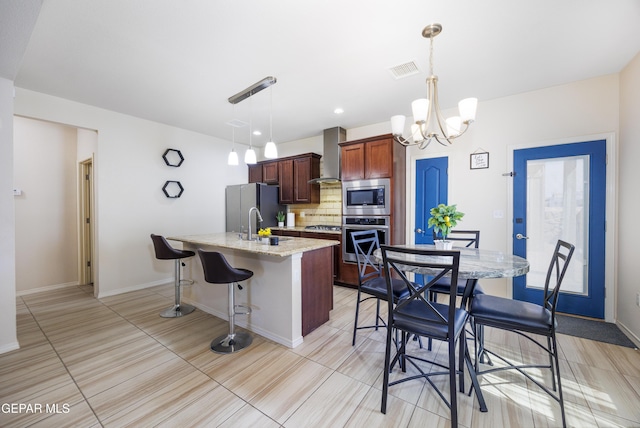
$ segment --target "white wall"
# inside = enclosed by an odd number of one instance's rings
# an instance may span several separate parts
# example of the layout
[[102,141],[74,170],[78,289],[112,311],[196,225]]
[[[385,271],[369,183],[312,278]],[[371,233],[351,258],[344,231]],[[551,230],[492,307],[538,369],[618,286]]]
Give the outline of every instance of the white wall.
[[[28,91],[19,90],[15,105],[16,113],[99,130],[99,149],[97,157],[98,182],[100,226],[100,280],[109,294],[138,285],[166,279],[171,269],[153,261],[148,235],[152,232],[168,234],[201,233],[223,230],[224,222],[220,205],[225,184],[246,182],[246,167],[234,169],[225,165],[230,144],[197,134]],[[476,122],[470,131],[450,148],[431,147],[423,152],[412,148],[408,153],[408,205],[414,200],[415,161],[421,158],[448,155],[450,164],[450,202],[465,201],[465,226],[483,230],[483,247],[506,251],[511,248],[509,217],[510,179],[502,176],[510,167],[509,152],[516,147],[618,132],[618,119],[622,116],[619,201],[625,201],[625,213],[620,213],[620,224],[628,238],[621,236],[620,245],[619,278],[618,303],[635,301],[634,248],[639,236],[635,219],[637,199],[634,187],[640,178],[637,166],[640,135],[636,119],[639,115],[638,94],[638,57],[619,76],[613,75],[493,100],[481,101]],[[166,200],[158,191],[165,179],[183,179],[187,190],[180,200]],[[167,169],[159,156],[168,147],[181,148],[187,159],[183,167],[173,171]],[[388,122],[346,130],[350,140],[388,133],[390,128]],[[469,155],[479,148],[490,152],[490,169],[469,171]],[[618,316],[639,337],[640,323],[632,307],[620,303]],[[0,323],[0,347],[15,338],[15,317],[8,316],[8,323]],[[0,232],[11,235],[12,227],[7,225],[12,215],[3,202],[0,212],[3,217]],[[507,294],[509,283],[497,281],[486,286],[493,292]],[[3,298],[0,302],[13,301],[11,283],[2,280]],[[281,157],[315,150],[300,150],[284,143]],[[408,209],[408,238],[412,239],[414,209]],[[4,143],[0,159],[3,167],[12,154]],[[1,99],[0,114],[7,115],[2,109],[12,109],[5,92]],[[11,257],[12,247],[2,240],[3,262],[5,253]],[[492,214],[495,209],[504,210],[505,218],[496,220]],[[13,199],[2,193],[0,197],[13,204]],[[3,142],[12,141],[12,137],[2,134]],[[0,177],[6,176],[6,168],[0,168]],[[312,138],[307,147],[317,147]],[[1,273],[12,282],[11,274]],[[7,317],[7,311],[0,311],[0,316]]]
[[[407,153],[407,189],[410,189],[407,202],[407,242],[413,242],[413,231],[415,227],[415,163],[419,158],[449,156],[449,203],[456,203],[465,214],[461,227],[482,230],[482,247],[511,253],[511,178],[501,175],[511,170],[512,150],[518,147],[576,141],[595,134],[618,133],[619,81],[617,74],[492,100],[479,102],[477,119],[467,133],[448,148],[433,143],[424,151],[412,146]],[[357,139],[391,132],[389,122],[349,130],[348,139]],[[489,169],[473,170],[469,169],[469,155],[477,150],[490,152]],[[482,284],[486,291],[509,297],[511,284],[509,280],[483,280]],[[613,287],[613,258],[608,265],[611,279],[609,292]],[[610,320],[614,316],[613,299],[609,298],[608,306]],[[497,210],[504,212],[504,218],[494,218],[493,213]],[[609,248],[613,246],[613,231],[608,236]],[[446,80],[442,80],[440,90],[446,90]],[[449,111],[444,116],[454,115],[455,111]],[[615,163],[610,162],[609,169],[615,168]]]
[[19,117],[14,118],[14,184],[23,194],[15,197],[16,269],[16,289],[18,295],[52,286],[71,284],[78,284],[78,260],[77,177],[76,162],[77,132],[76,128],[48,122]]
[[640,169],[638,165],[640,157],[640,53],[624,68],[620,75],[621,82],[620,87],[620,152],[619,163],[620,167],[619,182],[620,189],[619,200],[619,232],[618,248],[619,252],[618,269],[618,317],[620,324],[634,334],[636,338],[640,338],[640,307],[636,306],[637,293],[640,293],[640,282],[636,266],[638,262],[638,243],[640,243],[640,228],[638,224],[638,215],[640,211],[640,199],[638,195],[638,183],[640,183]]
[[[323,135],[311,137],[304,139],[281,143],[277,143],[278,157],[284,157],[293,156],[304,153],[316,153],[322,155],[323,153]],[[238,150],[241,164],[244,154],[244,147],[243,147]],[[263,155],[263,151],[259,149],[258,158],[259,161],[266,160]]]
[[15,259],[15,242],[13,180],[13,97],[14,89],[13,82],[0,77],[0,354],[18,348],[16,325]]
[[[224,231],[224,190],[226,185],[247,182],[247,168],[243,165],[232,167],[225,164],[231,146],[229,142],[157,123],[30,91],[18,89],[14,107],[16,114],[98,131],[98,145],[95,162],[97,263],[96,285],[100,297],[166,282],[172,275],[172,264],[155,259],[149,235],[153,233],[167,235],[199,234]],[[180,180],[186,191],[180,199],[167,199],[161,190],[166,180]],[[180,168],[166,166],[161,156],[167,148],[179,149],[186,159]]]

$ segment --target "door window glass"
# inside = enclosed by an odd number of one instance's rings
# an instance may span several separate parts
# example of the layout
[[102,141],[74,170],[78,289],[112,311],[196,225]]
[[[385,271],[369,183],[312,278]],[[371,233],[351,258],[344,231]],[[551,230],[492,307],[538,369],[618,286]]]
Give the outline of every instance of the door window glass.
[[589,192],[589,155],[558,158],[534,160],[527,160],[527,231],[526,254],[531,266],[527,278],[527,288],[543,288],[550,260],[558,239],[573,243],[576,248],[560,290],[566,293],[588,295],[586,267],[588,258]]

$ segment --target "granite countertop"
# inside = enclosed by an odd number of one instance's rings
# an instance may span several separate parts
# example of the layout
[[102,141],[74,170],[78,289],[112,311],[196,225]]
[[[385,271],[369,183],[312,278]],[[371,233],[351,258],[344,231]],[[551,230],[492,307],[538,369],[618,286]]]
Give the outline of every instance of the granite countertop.
[[[498,278],[513,277],[526,274],[529,270],[529,262],[525,259],[515,255],[508,254],[498,251],[484,249],[464,248],[455,248],[453,249],[460,252],[460,261],[458,278],[463,279]],[[403,254],[399,255],[396,252],[396,256],[403,258],[409,261],[418,261],[423,260],[433,263],[438,261],[438,257]],[[435,268],[419,268],[411,266],[405,266],[408,271],[416,272],[426,274],[435,274],[439,273],[439,269]],[[427,244],[418,244],[414,245],[399,245],[393,247],[400,247],[416,249],[435,250],[435,246]],[[382,263],[381,250],[374,250],[374,257]]]
[[279,237],[279,245],[271,245],[258,241],[247,241],[244,234],[245,239],[240,239],[237,233],[216,233],[211,234],[176,236],[167,237],[167,239],[195,245],[195,246],[202,245],[245,251],[252,253],[283,257],[327,247],[339,245],[339,241],[335,240],[316,239],[293,237]]
[[269,228],[272,230],[291,231],[301,232],[320,233],[330,234],[341,235],[342,232],[340,230],[334,231],[330,230],[308,229],[307,230],[305,226],[297,226],[293,227],[273,227]]

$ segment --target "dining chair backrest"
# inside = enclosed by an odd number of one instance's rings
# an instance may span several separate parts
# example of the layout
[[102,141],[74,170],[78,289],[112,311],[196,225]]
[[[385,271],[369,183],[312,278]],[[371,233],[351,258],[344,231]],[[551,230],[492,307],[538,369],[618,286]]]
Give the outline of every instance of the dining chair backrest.
[[[389,298],[390,323],[397,312],[398,313],[415,317],[415,322],[431,325],[436,329],[442,329],[444,325],[448,325],[448,337],[453,337],[455,326],[447,320],[455,320],[456,302],[456,288],[460,259],[460,251],[430,250],[388,246],[381,246],[384,274],[386,278],[396,277],[401,279],[406,285],[410,292],[409,296],[398,301],[396,305]],[[451,287],[448,304],[444,305],[429,301],[426,296],[428,289],[444,276],[451,277]],[[409,274],[413,272],[424,273],[428,271],[428,275],[423,274],[421,283],[414,282],[409,279]],[[391,281],[387,279],[388,291],[391,286]]]
[[[479,248],[479,242],[480,230],[451,230],[447,238],[448,241],[453,241],[453,247]],[[433,240],[440,239],[435,231],[433,231]]]
[[575,246],[564,241],[558,239],[547,273],[545,283],[543,298],[543,306],[552,312],[552,317],[555,317],[555,313],[561,285],[564,278],[575,248]]
[[377,230],[363,230],[351,232],[351,237],[357,261],[359,281],[361,284],[372,278],[381,276],[381,270],[380,265],[373,256],[374,251],[380,248]]

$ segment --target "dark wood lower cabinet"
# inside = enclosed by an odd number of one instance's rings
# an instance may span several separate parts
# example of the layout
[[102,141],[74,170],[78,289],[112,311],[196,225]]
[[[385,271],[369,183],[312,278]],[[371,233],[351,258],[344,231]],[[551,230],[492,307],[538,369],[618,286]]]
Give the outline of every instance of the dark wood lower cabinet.
[[340,255],[340,274],[335,283],[338,285],[354,288],[358,287],[359,276],[357,264],[348,262],[342,262],[342,255]]
[[332,246],[303,253],[301,264],[302,274],[302,335],[305,336],[329,320],[329,313],[332,308],[333,292],[333,255]]

